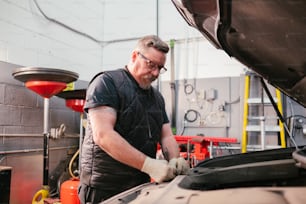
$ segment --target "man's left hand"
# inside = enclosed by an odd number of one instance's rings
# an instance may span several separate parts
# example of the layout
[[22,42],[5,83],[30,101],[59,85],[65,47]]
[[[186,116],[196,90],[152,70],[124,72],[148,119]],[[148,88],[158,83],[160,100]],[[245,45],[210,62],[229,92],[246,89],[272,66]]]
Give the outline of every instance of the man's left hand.
[[169,166],[170,166],[176,169],[176,175],[183,175],[187,173],[189,169],[190,168],[188,162],[182,157],[178,157],[180,158],[172,158],[169,162]]

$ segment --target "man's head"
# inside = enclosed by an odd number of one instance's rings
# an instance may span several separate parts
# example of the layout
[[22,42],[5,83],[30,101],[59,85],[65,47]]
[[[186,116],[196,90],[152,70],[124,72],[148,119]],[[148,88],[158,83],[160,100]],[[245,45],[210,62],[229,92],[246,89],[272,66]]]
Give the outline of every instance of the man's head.
[[153,35],[149,35],[144,37],[139,40],[136,46],[131,55],[131,59],[128,68],[131,73],[135,79],[142,88],[147,89],[150,87],[152,82],[158,78],[159,74],[166,71],[164,65],[166,61],[166,54],[168,53],[169,49],[168,45],[157,36]]

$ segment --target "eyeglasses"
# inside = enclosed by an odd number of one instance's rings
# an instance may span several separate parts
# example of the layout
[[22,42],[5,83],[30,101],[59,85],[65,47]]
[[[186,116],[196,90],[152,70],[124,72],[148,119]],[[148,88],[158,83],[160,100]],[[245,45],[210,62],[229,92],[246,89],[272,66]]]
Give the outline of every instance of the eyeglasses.
[[158,69],[160,74],[162,74],[166,72],[167,70],[168,69],[163,66],[165,65],[159,65],[155,63],[139,52],[137,54],[143,58],[146,62],[148,67],[151,71],[154,71]]

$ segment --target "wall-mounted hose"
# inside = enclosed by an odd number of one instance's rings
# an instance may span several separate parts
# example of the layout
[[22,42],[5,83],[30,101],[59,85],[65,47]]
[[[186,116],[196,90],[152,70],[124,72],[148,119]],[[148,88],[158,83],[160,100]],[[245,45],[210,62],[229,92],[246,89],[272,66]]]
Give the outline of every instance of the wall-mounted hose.
[[72,171],[72,166],[74,161],[77,157],[78,156],[80,151],[79,152],[79,148],[75,153],[71,159],[69,163],[69,168],[68,168],[70,176],[74,179],[78,178],[79,177],[75,176],[73,172]]
[[195,122],[198,118],[199,115],[201,117],[200,113],[197,111],[193,109],[189,109],[189,111],[188,109],[184,116],[185,121],[190,122],[190,123]]

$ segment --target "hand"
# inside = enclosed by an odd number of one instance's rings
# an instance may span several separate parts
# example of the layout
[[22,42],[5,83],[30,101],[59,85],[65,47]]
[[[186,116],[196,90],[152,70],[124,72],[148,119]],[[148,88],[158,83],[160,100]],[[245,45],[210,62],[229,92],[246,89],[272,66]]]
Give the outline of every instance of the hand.
[[161,160],[153,159],[149,157],[146,157],[145,161],[141,170],[143,172],[147,173],[155,182],[159,183],[173,179],[175,176],[175,169],[168,165],[168,162],[165,160]]
[[182,175],[187,173],[189,169],[190,168],[188,163],[187,162],[183,157],[178,157],[180,158],[172,158],[169,162],[169,166],[170,166],[176,169],[175,173],[177,174],[175,175]]

